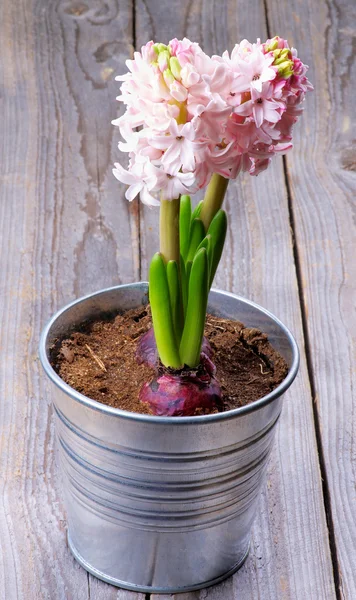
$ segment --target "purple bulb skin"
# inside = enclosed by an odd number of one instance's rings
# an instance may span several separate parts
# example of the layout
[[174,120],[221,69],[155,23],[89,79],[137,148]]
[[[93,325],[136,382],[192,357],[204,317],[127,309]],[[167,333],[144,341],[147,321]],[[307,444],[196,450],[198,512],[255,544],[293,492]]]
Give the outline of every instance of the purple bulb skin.
[[[155,369],[159,369],[159,359],[154,334],[153,328],[150,328],[140,339],[137,348],[136,354],[136,358],[139,364],[145,364]],[[213,355],[213,352],[210,343],[205,336],[202,343],[202,352],[211,359]]]
[[155,340],[154,331],[151,327],[140,339],[137,346],[136,355],[136,359],[139,364],[144,364],[155,369],[159,367],[159,361],[157,348]]
[[184,370],[177,372],[166,370],[160,373],[149,383],[145,383],[140,392],[140,401],[148,404],[152,413],[157,416],[194,416],[221,411],[223,407],[220,386],[214,376],[215,372],[215,367],[210,359],[206,354],[202,353],[201,358],[201,363],[198,369]]

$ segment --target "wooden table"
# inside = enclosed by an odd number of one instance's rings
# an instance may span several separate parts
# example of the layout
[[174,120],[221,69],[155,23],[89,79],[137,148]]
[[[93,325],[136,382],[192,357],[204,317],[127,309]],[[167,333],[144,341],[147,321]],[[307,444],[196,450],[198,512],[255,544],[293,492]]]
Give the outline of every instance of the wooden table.
[[0,600],[144,600],[144,595],[118,590],[94,579],[75,563],[66,546],[66,524],[56,467],[52,408],[48,385],[40,367],[37,352],[40,331],[51,314],[65,302],[97,289],[146,277],[148,260],[157,247],[157,212],[124,200],[124,189],[111,175],[114,160],[126,161],[117,149],[117,133],[109,122],[117,115],[115,75],[125,71],[124,61],[134,49],[152,38],[160,42],[185,35],[201,43],[206,52],[220,52],[242,38],[264,38],[277,32],[298,47],[302,60],[309,64],[315,93],[309,95],[304,116],[295,131],[295,148],[284,161],[277,159],[267,172],[254,179],[246,174],[230,185],[226,205],[230,219],[227,246],[215,285],[245,295],[276,313],[295,332],[302,353],[301,372],[286,400],[253,534],[251,553],[242,570],[224,583],[202,592],[182,595],[180,600],[320,600],[356,598],[356,422],[354,418],[353,389],[356,385],[355,236],[356,207],[353,194],[356,167],[354,101],[356,70],[352,60],[352,38],[356,28],[351,0],[220,0],[2,0],[0,7],[0,138],[1,152],[0,229],[1,233],[0,308],[1,343],[0,382]]

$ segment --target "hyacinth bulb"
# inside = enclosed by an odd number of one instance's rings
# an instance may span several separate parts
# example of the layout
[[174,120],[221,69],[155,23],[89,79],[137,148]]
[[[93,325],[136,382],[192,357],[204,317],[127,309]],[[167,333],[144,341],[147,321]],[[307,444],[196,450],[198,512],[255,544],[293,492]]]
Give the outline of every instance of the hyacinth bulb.
[[150,383],[145,383],[140,392],[140,401],[148,404],[153,414],[157,416],[194,416],[222,411],[221,387],[215,378],[215,367],[208,356],[202,353],[200,366],[193,370],[171,371],[167,370],[153,378]]

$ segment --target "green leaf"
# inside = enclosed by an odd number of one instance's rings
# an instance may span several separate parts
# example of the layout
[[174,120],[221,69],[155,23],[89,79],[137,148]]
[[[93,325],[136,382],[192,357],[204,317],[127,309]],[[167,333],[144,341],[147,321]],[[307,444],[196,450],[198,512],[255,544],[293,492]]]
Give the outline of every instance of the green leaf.
[[210,272],[210,276],[209,287],[211,287],[213,280],[215,276],[218,265],[220,261],[225,241],[227,229],[227,216],[225,210],[219,210],[211,222],[207,234],[211,236],[213,247],[213,257]]
[[180,252],[185,262],[188,253],[190,240],[191,218],[192,209],[191,208],[191,201],[190,196],[186,195],[182,195],[180,199],[179,227],[180,245]]
[[160,253],[156,253],[153,257],[150,265],[149,278],[149,295],[151,307],[153,325],[158,352],[162,362],[166,367],[179,368],[182,366],[173,323],[169,288],[165,263]]
[[187,280],[186,266],[183,257],[181,256],[180,266],[181,286],[182,299],[183,309],[183,323],[185,317],[187,305],[188,295],[188,285],[189,277]]
[[186,275],[187,293],[187,300],[188,300],[189,282],[191,271],[193,261],[187,261],[185,267],[186,265]]
[[187,254],[186,261],[193,261],[196,251],[199,245],[205,236],[205,231],[203,223],[200,219],[194,219],[191,226],[190,239],[189,249]]
[[179,347],[183,326],[183,310],[181,298],[181,293],[179,275],[179,269],[176,261],[171,260],[167,264],[166,270],[167,274],[167,278],[170,296],[170,300],[173,324],[177,343]]
[[198,247],[197,251],[198,251],[202,248],[204,248],[207,250],[209,269],[209,274],[212,268],[214,251],[212,239],[210,234],[207,234],[202,241]]
[[186,316],[188,302],[189,288],[189,282],[192,265],[192,261],[187,261],[185,264],[185,286],[184,315],[184,320]]
[[191,218],[191,222],[193,222],[193,220],[200,217],[200,213],[202,209],[203,204],[203,200],[201,200],[196,206],[192,213]]
[[183,363],[193,368],[198,366],[200,359],[201,347],[205,324],[208,296],[209,270],[207,249],[201,248],[196,254],[192,265],[189,283],[189,290],[187,310],[183,332],[180,347],[180,356]]
[[185,319],[187,309],[188,299],[189,280],[192,264],[192,260],[185,263],[182,260],[181,265],[181,275],[182,295],[184,318]]

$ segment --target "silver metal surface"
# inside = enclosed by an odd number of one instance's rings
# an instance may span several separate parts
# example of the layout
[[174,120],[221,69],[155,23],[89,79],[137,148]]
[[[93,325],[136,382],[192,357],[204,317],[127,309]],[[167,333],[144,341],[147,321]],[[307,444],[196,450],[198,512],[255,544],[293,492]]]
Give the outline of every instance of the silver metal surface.
[[253,303],[235,295],[213,290],[209,297],[209,311],[217,315],[242,321],[246,326],[256,327],[267,333],[271,342],[287,361],[290,370],[285,380],[271,393],[247,406],[223,413],[194,417],[157,417],[132,413],[106,406],[84,396],[71,388],[55,373],[48,360],[49,350],[55,340],[67,334],[84,320],[111,311],[122,311],[147,303],[147,283],[138,283],[108,289],[75,301],[57,313],[43,330],[40,346],[40,358],[45,371],[53,383],[53,392],[65,504],[67,512],[70,549],[83,567],[101,579],[118,586],[137,591],[171,593],[198,589],[219,582],[239,568],[247,556],[251,526],[256,512],[256,506],[281,409],[282,396],[296,376],[300,355],[292,335],[272,314]]

